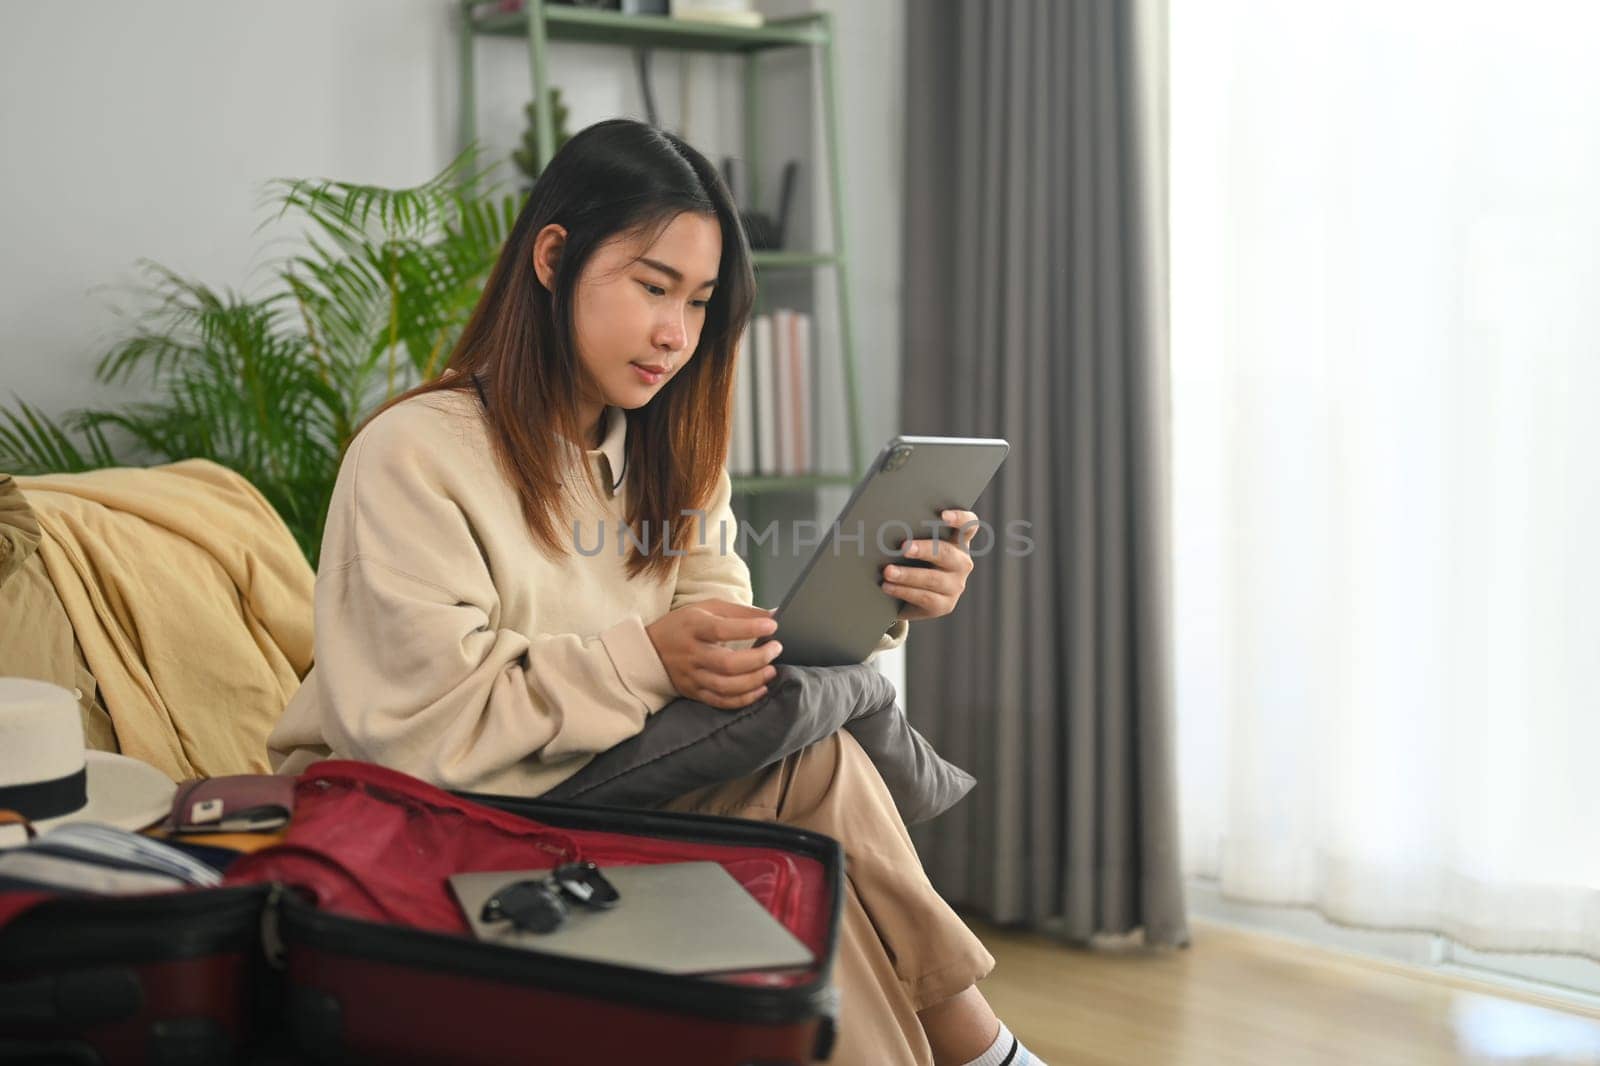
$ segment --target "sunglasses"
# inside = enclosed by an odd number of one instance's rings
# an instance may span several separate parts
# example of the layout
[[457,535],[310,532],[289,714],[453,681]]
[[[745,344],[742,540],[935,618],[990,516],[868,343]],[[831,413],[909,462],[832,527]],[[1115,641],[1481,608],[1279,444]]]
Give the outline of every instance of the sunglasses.
[[518,880],[500,888],[485,901],[480,913],[480,920],[486,923],[506,921],[516,930],[547,934],[560,927],[568,917],[567,899],[593,909],[609,909],[619,903],[619,893],[593,862],[574,862],[558,866],[545,878]]

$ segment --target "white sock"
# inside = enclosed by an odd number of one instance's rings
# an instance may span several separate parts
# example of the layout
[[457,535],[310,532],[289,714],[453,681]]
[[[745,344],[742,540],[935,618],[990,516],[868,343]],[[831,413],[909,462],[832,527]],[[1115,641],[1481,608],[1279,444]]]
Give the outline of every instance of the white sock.
[[966,1066],[1047,1066],[1044,1062],[1031,1054],[1014,1036],[1002,1022],[997,1036],[990,1048],[977,1058],[966,1064]]

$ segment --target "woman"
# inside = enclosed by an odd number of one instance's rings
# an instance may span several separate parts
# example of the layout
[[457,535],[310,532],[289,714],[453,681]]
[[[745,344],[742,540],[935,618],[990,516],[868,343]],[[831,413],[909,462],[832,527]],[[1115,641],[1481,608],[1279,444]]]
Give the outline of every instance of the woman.
[[[731,710],[762,696],[781,645],[750,646],[776,627],[768,612],[753,606],[748,571],[736,553],[726,458],[735,346],[752,309],[754,284],[746,242],[727,191],[706,159],[679,139],[632,121],[596,124],[565,144],[535,185],[444,374],[387,405],[356,436],[341,466],[322,546],[315,605],[316,663],[269,740],[278,770],[293,773],[328,755],[378,762],[450,788],[537,796],[577,771],[591,756],[641,731],[648,716],[681,695]],[[930,886],[878,773],[847,733],[839,733],[757,774],[684,796],[671,807],[802,824],[840,839],[849,857],[849,884],[836,980],[842,1001],[838,1063],[1028,1061],[974,987],[994,961]],[[972,566],[966,550],[912,543],[937,565],[888,575],[884,591],[907,604],[882,646],[903,642],[908,620],[949,613]],[[952,524],[976,521],[968,512],[950,512]]]

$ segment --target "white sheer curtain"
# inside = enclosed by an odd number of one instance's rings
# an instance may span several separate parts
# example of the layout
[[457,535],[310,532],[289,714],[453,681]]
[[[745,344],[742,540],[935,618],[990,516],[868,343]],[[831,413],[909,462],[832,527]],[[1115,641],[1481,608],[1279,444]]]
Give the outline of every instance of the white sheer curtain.
[[1176,683],[1186,867],[1237,899],[1312,906],[1340,923],[1441,932],[1477,949],[1600,954],[1600,58],[1600,4],[1211,1],[1172,4],[1171,52]]

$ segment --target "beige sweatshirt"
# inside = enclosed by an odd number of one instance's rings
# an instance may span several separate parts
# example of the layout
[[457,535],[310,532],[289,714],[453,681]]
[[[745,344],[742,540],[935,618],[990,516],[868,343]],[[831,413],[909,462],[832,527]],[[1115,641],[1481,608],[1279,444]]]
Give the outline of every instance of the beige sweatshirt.
[[[613,491],[596,496],[580,475],[566,479],[575,502],[566,532],[581,549],[558,559],[543,552],[527,529],[516,495],[499,469],[476,395],[452,392],[415,397],[378,416],[354,440],[339,470],[323,540],[315,592],[315,663],[267,741],[276,770],[293,774],[320,757],[354,758],[396,768],[446,787],[536,796],[576,772],[595,754],[639,732],[650,715],[678,696],[644,627],[674,609],[706,598],[752,603],[748,567],[733,550],[738,527],[730,506],[731,484],[725,472],[688,551],[665,580],[627,575],[621,478],[627,424],[621,408],[607,408],[603,444],[589,452],[552,435],[577,472],[587,463]],[[886,634],[879,651],[904,643],[908,623],[898,620]]]

